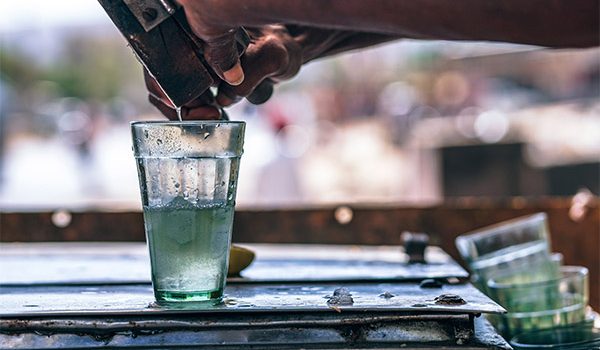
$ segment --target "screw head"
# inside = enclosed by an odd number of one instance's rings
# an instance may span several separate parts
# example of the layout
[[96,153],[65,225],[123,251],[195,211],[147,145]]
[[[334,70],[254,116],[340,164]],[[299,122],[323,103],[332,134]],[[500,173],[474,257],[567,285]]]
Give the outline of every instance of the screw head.
[[152,7],[148,8],[147,8],[142,11],[142,17],[147,21],[152,21],[156,19],[158,15],[158,11],[154,8],[150,8]]
[[442,294],[435,298],[434,300],[436,304],[453,305],[462,305],[467,303],[463,298],[458,295],[448,293],[446,294]]

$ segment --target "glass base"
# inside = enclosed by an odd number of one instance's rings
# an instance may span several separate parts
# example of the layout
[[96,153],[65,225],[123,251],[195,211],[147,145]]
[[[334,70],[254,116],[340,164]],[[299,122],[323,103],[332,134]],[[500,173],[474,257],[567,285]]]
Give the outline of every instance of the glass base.
[[155,290],[154,294],[156,299],[159,304],[184,303],[192,302],[197,303],[203,303],[215,305],[222,303],[223,289],[218,289],[220,290],[206,291],[189,292],[173,291],[167,291]]
[[596,349],[600,348],[600,329],[593,328],[593,325],[587,322],[580,323],[565,327],[559,327],[546,330],[538,331],[527,333],[523,333],[513,338],[510,343],[516,349],[559,349],[563,350],[568,349],[576,349],[580,350],[589,349]]
[[579,323],[585,320],[585,304],[579,304],[562,307],[561,309],[530,312],[514,313],[509,313],[501,315],[503,322],[498,328],[501,334],[508,339],[516,335],[527,332],[531,332],[540,330],[566,326]]

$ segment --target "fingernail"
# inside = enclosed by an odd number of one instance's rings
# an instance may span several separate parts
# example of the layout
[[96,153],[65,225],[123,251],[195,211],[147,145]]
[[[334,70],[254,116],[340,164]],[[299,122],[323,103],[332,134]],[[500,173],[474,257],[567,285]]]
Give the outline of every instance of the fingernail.
[[224,79],[231,85],[236,86],[241,84],[244,80],[244,73],[241,66],[239,62],[234,66],[234,67],[227,71],[223,73]]

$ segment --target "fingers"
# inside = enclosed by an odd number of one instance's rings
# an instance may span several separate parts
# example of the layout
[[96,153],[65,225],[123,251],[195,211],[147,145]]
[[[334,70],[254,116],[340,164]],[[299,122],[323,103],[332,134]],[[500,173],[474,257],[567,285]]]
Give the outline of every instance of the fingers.
[[198,107],[191,109],[184,107],[182,109],[182,120],[217,120],[221,119],[221,110],[214,106],[204,106],[202,107]]
[[289,36],[284,35],[279,32],[275,31],[271,33],[263,33],[247,48],[246,52],[241,58],[241,63],[243,68],[246,73],[245,79],[241,84],[234,86],[224,83],[220,83],[218,93],[216,98],[218,103],[223,106],[228,106],[238,101],[246,96],[251,103],[258,104],[266,102],[272,96],[274,80],[285,79],[294,76],[299,70],[301,63],[301,55],[298,48],[294,47],[293,43]]
[[[206,105],[195,107],[182,107],[181,112],[182,120],[217,120],[221,119],[221,110],[214,106]],[[170,120],[175,121],[179,120],[176,110],[168,106],[161,100],[150,94],[148,98],[150,103],[156,107],[162,114]]]
[[204,56],[207,61],[215,71],[219,77],[231,85],[234,86],[240,85],[244,80],[244,73],[238,56],[237,45],[235,38],[235,30],[230,30],[220,35],[207,37],[203,38],[204,42]]
[[180,1],[184,8],[187,20],[194,34],[204,42],[203,51],[205,59],[219,77],[231,85],[236,86],[242,83],[244,79],[244,72],[240,63],[236,39],[236,29],[229,26],[225,26],[206,17],[208,12],[198,8],[199,4],[196,2]]
[[273,85],[272,80],[266,79],[257,86],[251,94],[247,96],[247,100],[251,103],[257,105],[262,104],[269,100],[273,93]]
[[286,54],[279,49],[268,49],[259,43],[257,47],[250,47],[246,53],[241,59],[247,73],[245,80],[237,86],[233,86],[223,83],[219,85],[219,90],[216,98],[218,103],[223,106],[227,106],[238,101],[243,97],[249,96],[264,80],[278,73],[285,60],[282,56]]

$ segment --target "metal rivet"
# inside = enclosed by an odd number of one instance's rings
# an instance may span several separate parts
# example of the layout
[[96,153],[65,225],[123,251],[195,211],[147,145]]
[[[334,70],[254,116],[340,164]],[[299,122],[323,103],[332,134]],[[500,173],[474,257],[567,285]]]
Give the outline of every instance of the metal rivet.
[[378,296],[381,298],[388,299],[395,297],[396,296],[388,291],[386,291]]
[[157,18],[158,14],[158,12],[156,9],[152,8],[147,8],[142,11],[142,17],[147,21],[153,21]]
[[452,294],[446,293],[448,294],[444,294],[437,296],[434,300],[436,304],[455,305],[462,305],[467,303],[463,298],[458,295],[454,294]]
[[422,280],[419,286],[421,288],[442,288],[442,284],[441,282],[434,279],[424,279],[426,280]]

